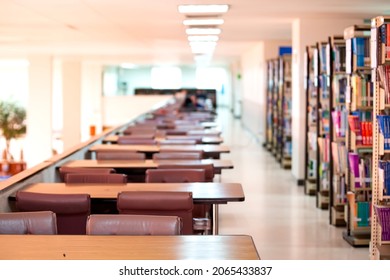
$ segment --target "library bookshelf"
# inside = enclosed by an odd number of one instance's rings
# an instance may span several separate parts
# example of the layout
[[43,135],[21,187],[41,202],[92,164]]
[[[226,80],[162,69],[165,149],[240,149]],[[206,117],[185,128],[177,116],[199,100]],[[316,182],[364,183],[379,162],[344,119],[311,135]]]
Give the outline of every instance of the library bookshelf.
[[370,35],[371,33],[369,25],[354,25],[344,29],[344,37],[346,44],[346,69],[347,77],[346,104],[348,123],[348,128],[346,132],[346,144],[348,155],[348,161],[346,175],[347,195],[346,214],[346,229],[343,233],[343,238],[350,244],[355,247],[362,246],[368,246],[370,241],[371,203],[372,190],[371,186],[372,160],[372,129],[373,93],[371,80],[370,59]]
[[314,56],[318,58],[314,62],[315,75],[317,75],[317,143],[317,147],[316,151],[317,155],[316,184],[316,206],[320,209],[328,209],[329,205],[330,165],[329,167],[330,161],[330,113],[329,76],[327,70],[328,63],[327,46],[327,41],[322,42],[317,42]]
[[314,66],[315,58],[314,57],[316,46],[307,46],[305,52],[305,66],[304,84],[306,100],[306,108],[305,133],[305,184],[304,186],[306,195],[316,195],[316,180],[317,172],[316,174],[317,164],[317,119],[317,83]]
[[390,84],[390,16],[379,16],[371,20],[371,65],[374,96],[373,107],[373,148],[372,191],[372,203],[370,257],[372,259],[390,259],[390,167],[390,92],[389,88]]
[[346,190],[345,176],[347,167],[347,154],[345,142],[345,138],[347,126],[347,112],[345,100],[346,86],[347,88],[346,64],[345,60],[346,54],[346,44],[343,36],[330,36],[328,40],[327,50],[328,62],[327,71],[329,78],[329,103],[331,117],[329,133],[330,139],[330,145],[331,156],[329,159],[329,202],[330,206],[329,210],[329,223],[335,226],[346,226],[345,218]]

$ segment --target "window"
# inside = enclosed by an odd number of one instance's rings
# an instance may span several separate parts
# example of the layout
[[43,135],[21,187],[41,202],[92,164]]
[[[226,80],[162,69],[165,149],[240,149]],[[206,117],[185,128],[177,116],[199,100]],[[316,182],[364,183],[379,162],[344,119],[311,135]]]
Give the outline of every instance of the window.
[[178,89],[182,87],[182,76],[181,69],[177,67],[153,67],[151,71],[151,84],[152,88],[159,89]]

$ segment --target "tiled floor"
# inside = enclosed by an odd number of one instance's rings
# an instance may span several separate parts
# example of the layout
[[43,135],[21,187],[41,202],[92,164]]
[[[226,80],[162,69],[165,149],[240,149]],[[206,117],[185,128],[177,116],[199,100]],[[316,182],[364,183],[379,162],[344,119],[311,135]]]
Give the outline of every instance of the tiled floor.
[[270,153],[263,148],[247,130],[242,127],[240,120],[234,119],[228,110],[220,110],[218,114],[220,124],[223,130],[224,144],[230,146],[231,154],[223,154],[222,158],[230,158],[234,164],[234,170],[226,170],[222,172],[222,182],[242,182],[246,198],[244,202],[231,203],[220,206],[220,234],[247,234],[252,236],[261,258],[271,260],[285,260],[294,259],[299,260],[334,259],[338,260],[347,259],[369,259],[369,248],[355,248],[349,245],[342,237],[342,232],[346,228],[337,228],[328,223],[328,210],[321,210],[315,207],[315,197],[305,195],[302,187],[297,186],[296,180],[292,175],[290,170],[283,170]]

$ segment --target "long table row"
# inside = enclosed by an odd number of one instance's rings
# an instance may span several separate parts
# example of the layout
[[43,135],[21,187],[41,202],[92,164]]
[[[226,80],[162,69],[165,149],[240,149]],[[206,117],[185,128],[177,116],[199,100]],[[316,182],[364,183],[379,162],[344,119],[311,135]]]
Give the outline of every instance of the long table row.
[[[179,165],[183,164],[188,165],[213,164],[215,174],[221,174],[223,169],[233,169],[233,163],[229,160],[220,158],[221,153],[229,153],[229,147],[218,145],[224,140],[218,135],[210,136],[204,135],[203,142],[210,144],[194,145],[126,145],[114,143],[119,136],[130,125],[126,125],[118,129],[113,130],[108,134],[101,135],[98,141],[92,142],[81,149],[77,156],[72,155],[55,160],[46,169],[56,174],[50,174],[49,180],[42,180],[38,174],[20,181],[14,188],[6,189],[10,209],[14,209],[15,195],[17,191],[53,194],[90,194],[92,204],[100,200],[109,201],[115,201],[119,193],[126,191],[134,192],[138,191],[191,192],[195,204],[211,205],[213,210],[212,215],[213,235],[167,236],[99,236],[77,235],[34,236],[18,235],[13,236],[5,235],[0,236],[3,245],[0,251],[0,259],[150,259],[260,259],[251,237],[246,235],[231,236],[227,235],[222,236],[218,235],[218,205],[230,202],[241,202],[245,200],[243,188],[239,183],[204,182],[192,183],[138,183],[116,184],[95,184],[91,183],[69,184],[60,181],[58,174],[60,167],[81,168],[112,168],[131,173],[134,170],[142,170],[158,168],[160,164]],[[146,160],[95,160],[93,154],[100,151],[128,151],[149,154]],[[202,151],[205,159],[197,160],[150,160],[150,154],[157,153],[165,151],[177,152]],[[198,130],[194,134],[202,134]],[[41,170],[39,174],[46,173]]]

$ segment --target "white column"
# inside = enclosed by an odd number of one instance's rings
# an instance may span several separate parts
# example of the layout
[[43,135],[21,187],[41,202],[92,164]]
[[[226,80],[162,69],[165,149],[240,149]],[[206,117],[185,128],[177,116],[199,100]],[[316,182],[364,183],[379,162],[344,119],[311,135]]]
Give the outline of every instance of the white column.
[[82,141],[86,141],[90,136],[89,126],[95,125],[97,134],[102,132],[102,116],[103,118],[102,109],[102,64],[97,62],[85,62],[82,66],[82,78],[81,111],[81,137]]
[[25,159],[29,167],[33,166],[51,157],[52,155],[52,58],[49,56],[33,56],[29,58],[29,92],[27,108],[27,126],[26,141],[24,147],[24,151]]
[[81,61],[75,59],[73,60],[69,59],[62,61],[62,83],[63,105],[63,128],[62,135],[64,150],[66,150],[80,143],[81,141],[81,72]]
[[327,41],[329,36],[336,35],[343,35],[344,29],[349,26],[356,24],[362,24],[362,19],[353,19],[322,18],[318,19],[295,19],[292,24],[292,44],[293,48],[292,65],[292,145],[292,175],[298,180],[304,180],[305,165],[304,161],[305,157],[305,136],[306,100],[303,81],[304,77],[304,55],[306,46],[315,44],[319,41]]

